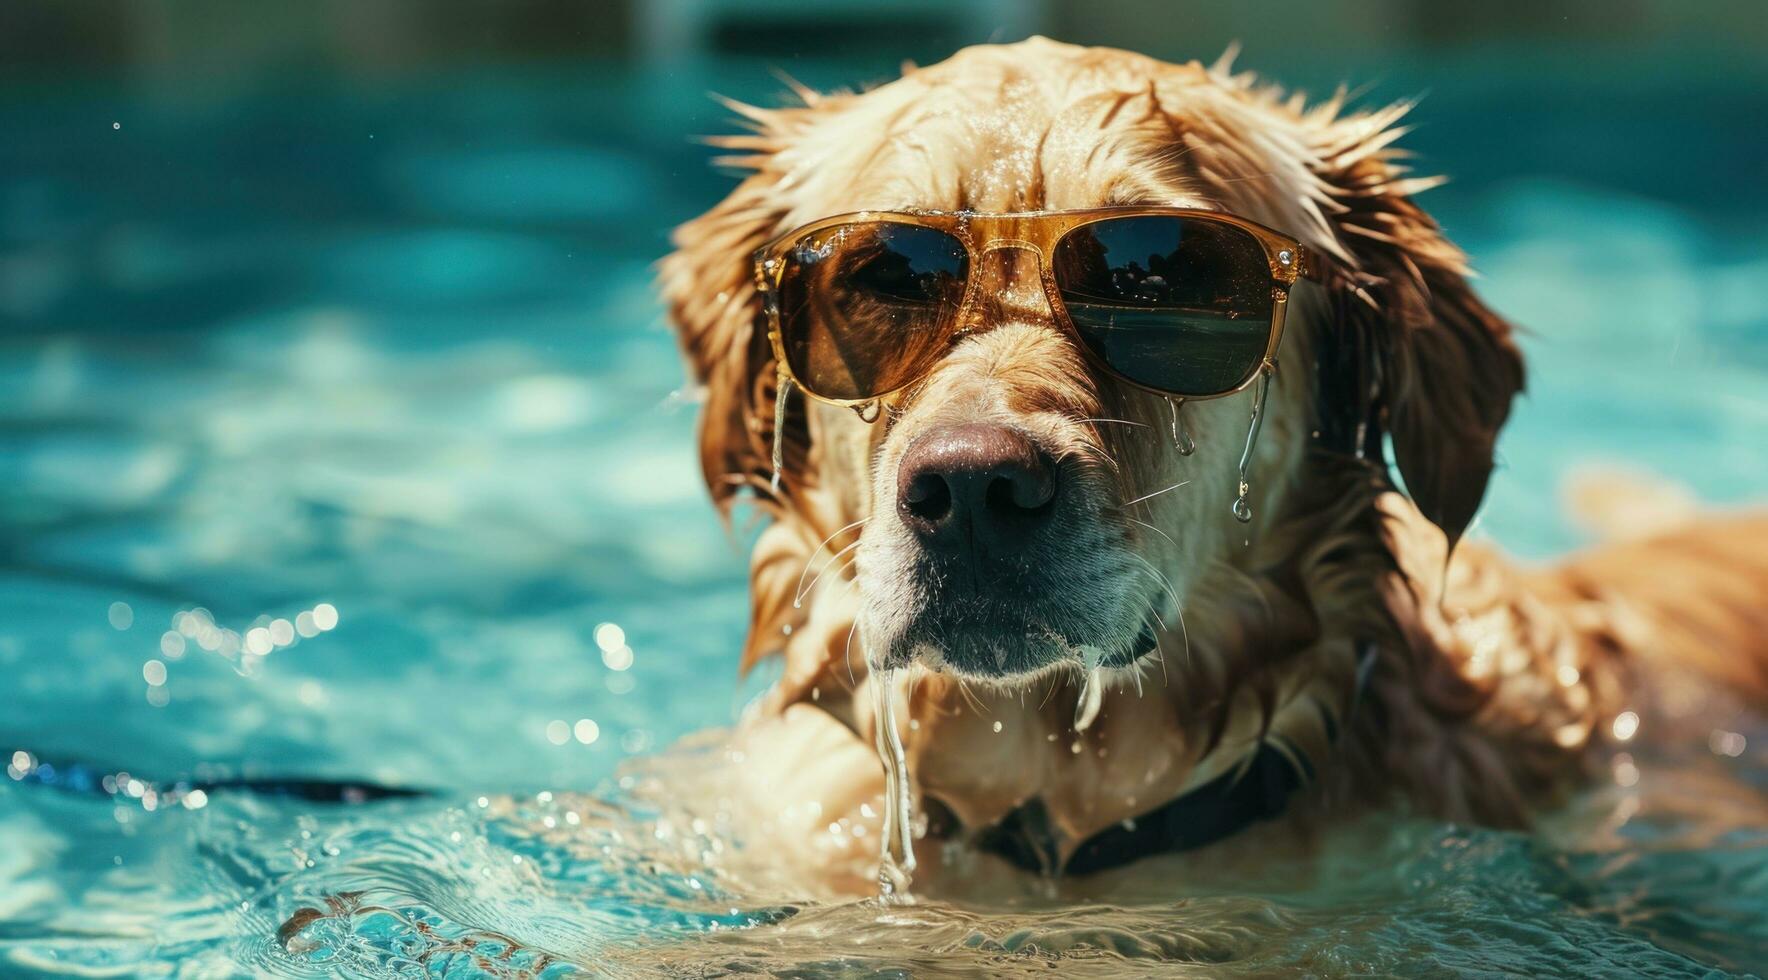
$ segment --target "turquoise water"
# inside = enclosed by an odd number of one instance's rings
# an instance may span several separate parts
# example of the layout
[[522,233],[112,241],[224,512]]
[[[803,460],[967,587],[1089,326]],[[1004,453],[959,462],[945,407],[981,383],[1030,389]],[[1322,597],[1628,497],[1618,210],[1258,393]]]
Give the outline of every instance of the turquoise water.
[[[724,532],[703,500],[690,443],[694,412],[649,285],[669,225],[707,207],[727,185],[683,137],[720,128],[704,88],[759,98],[774,88],[758,65],[706,77],[661,79],[567,67],[354,83],[318,76],[222,95],[177,85],[89,83],[0,94],[0,617],[0,757],[23,753],[29,778],[0,780],[0,975],[681,974],[750,968],[799,975],[956,971],[1029,974],[1208,973],[1726,974],[1768,971],[1768,725],[1738,721],[1746,747],[1711,738],[1639,749],[1533,835],[1391,816],[1333,830],[1317,853],[1251,869],[1187,857],[1105,882],[882,906],[804,895],[740,851],[696,787],[716,764],[678,749],[661,784],[646,761],[692,732],[727,724],[766,678],[737,682],[734,659],[746,620],[742,535]],[[1518,407],[1479,532],[1531,558],[1558,555],[1582,541],[1557,491],[1582,466],[1620,466],[1674,480],[1718,506],[1768,498],[1768,195],[1760,155],[1768,86],[1693,71],[1642,81],[1622,63],[1553,75],[1511,60],[1501,81],[1477,58],[1390,73],[1385,95],[1431,88],[1413,144],[1457,182],[1425,199],[1481,267],[1487,298],[1532,331],[1532,392]],[[226,788],[227,780],[294,780],[411,788],[422,796],[332,805]],[[809,81],[854,80],[845,66],[808,66]]]

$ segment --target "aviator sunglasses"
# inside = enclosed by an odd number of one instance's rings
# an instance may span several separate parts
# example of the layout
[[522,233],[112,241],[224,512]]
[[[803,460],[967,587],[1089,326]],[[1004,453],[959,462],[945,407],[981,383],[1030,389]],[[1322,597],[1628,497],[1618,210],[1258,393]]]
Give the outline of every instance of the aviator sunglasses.
[[962,334],[982,290],[972,273],[983,254],[999,249],[1020,249],[1037,255],[1045,294],[1056,320],[1099,367],[1129,384],[1170,398],[1207,399],[1235,393],[1274,367],[1290,289],[1298,277],[1317,277],[1307,253],[1298,241],[1254,222],[1220,212],[1168,207],[1123,207],[1007,214],[867,211],[825,218],[779,236],[756,253],[756,274],[770,324],[770,341],[784,377],[819,401],[859,408],[899,391],[928,375]]

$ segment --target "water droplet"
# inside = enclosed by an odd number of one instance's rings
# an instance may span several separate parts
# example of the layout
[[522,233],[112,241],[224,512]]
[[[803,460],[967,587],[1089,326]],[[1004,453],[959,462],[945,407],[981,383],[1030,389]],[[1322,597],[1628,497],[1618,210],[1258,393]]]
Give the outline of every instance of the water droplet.
[[1096,719],[1102,702],[1103,679],[1102,670],[1098,665],[1095,657],[1088,663],[1076,709],[1074,720],[1074,729],[1077,733],[1086,731]]
[[1253,515],[1247,499],[1249,487],[1245,481],[1240,481],[1238,495],[1231,508],[1234,516],[1242,523],[1249,523]]
[[1272,364],[1268,363],[1261,371],[1258,383],[1254,390],[1254,397],[1250,415],[1248,434],[1238,468],[1238,494],[1232,506],[1232,513],[1240,523],[1249,523],[1253,515],[1248,498],[1250,493],[1249,470],[1257,439],[1262,426],[1263,410],[1274,368]]
[[777,493],[779,489],[783,469],[784,435],[789,397],[793,383],[783,368],[779,371],[776,383],[776,399],[771,460],[772,471],[771,488]]
[[1171,417],[1170,430],[1174,448],[1182,456],[1191,456],[1195,450],[1195,443],[1183,422],[1180,414],[1185,400],[1168,398]]
[[881,894],[888,896],[904,893],[911,883],[911,874],[916,867],[912,836],[913,803],[905,753],[897,724],[893,683],[895,671],[874,666],[873,695],[875,744],[886,774],[886,795],[879,878]]

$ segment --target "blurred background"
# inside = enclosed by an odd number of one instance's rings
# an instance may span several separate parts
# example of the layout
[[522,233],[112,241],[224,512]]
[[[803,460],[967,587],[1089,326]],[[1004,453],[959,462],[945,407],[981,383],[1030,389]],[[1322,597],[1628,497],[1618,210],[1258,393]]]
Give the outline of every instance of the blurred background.
[[[128,781],[96,810],[25,795],[44,764],[138,774],[146,788],[213,776],[340,778],[470,795],[592,785],[621,760],[730,719],[767,678],[737,684],[734,665],[747,615],[743,525],[727,534],[706,505],[691,446],[694,407],[651,289],[670,227],[712,205],[734,182],[693,138],[733,128],[708,92],[768,105],[784,98],[778,70],[815,87],[874,85],[963,45],[1035,34],[1208,62],[1238,40],[1239,66],[1323,97],[1344,81],[1369,105],[1423,94],[1408,140],[1420,170],[1455,178],[1422,200],[1475,259],[1487,299],[1530,331],[1531,391],[1515,413],[1479,533],[1524,556],[1548,558],[1583,540],[1558,499],[1568,473],[1598,463],[1668,476],[1718,507],[1768,496],[1768,15],[1756,0],[1174,2],[878,0],[630,0],[312,0],[298,4],[223,0],[12,0],[0,5],[0,751],[0,841],[0,923],[77,908],[151,810]],[[174,838],[166,868],[192,860],[188,837]]]

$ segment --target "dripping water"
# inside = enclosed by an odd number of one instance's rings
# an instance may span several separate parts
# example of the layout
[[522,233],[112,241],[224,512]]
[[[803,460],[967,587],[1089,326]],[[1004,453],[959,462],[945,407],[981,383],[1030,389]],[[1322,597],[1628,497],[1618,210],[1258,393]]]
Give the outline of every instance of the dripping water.
[[889,669],[875,670],[873,687],[875,742],[885,772],[886,788],[879,880],[881,894],[886,898],[907,893],[916,864],[913,848],[911,791],[908,780],[906,757],[896,719],[894,689],[895,670]]
[[1238,468],[1238,481],[1237,496],[1232,506],[1232,511],[1236,519],[1242,523],[1250,522],[1253,516],[1248,497],[1250,493],[1249,470],[1256,443],[1262,424],[1263,410],[1273,370],[1268,365],[1261,373],[1258,385],[1255,389],[1247,437]]
[[1073,728],[1076,733],[1085,732],[1096,719],[1101,706],[1103,689],[1103,671],[1099,664],[1100,652],[1097,648],[1087,647],[1082,650],[1082,687],[1076,706]]
[[1168,402],[1171,415],[1171,435],[1174,448],[1182,456],[1191,456],[1195,450],[1195,443],[1188,429],[1184,424],[1180,414],[1185,400],[1168,398]]
[[784,435],[789,394],[795,382],[782,370],[778,376],[776,384],[776,399],[771,458],[772,474],[770,488],[777,493],[779,489],[783,467]]

